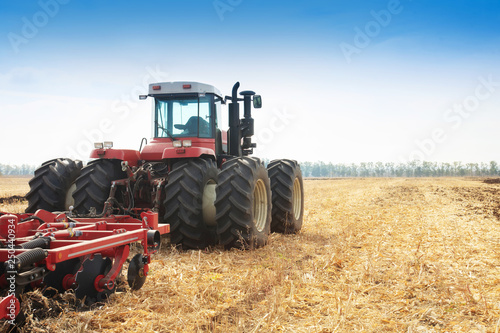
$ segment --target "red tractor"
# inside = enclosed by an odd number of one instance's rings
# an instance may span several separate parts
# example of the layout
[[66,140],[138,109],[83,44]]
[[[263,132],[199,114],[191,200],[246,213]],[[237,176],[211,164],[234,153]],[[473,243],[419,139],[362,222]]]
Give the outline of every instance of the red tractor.
[[[242,91],[238,97],[239,82],[234,85],[232,95],[224,97],[214,86],[195,82],[151,83],[148,95],[142,95],[139,99],[153,98],[153,138],[149,143],[143,139],[140,150],[112,149],[112,142],[96,143],[89,163],[83,168],[82,162],[61,158],[46,162],[38,169],[30,183],[27,213],[33,213],[39,209],[50,211],[70,211],[70,216],[85,218],[105,217],[114,214],[128,215],[138,218],[142,212],[150,210],[159,214],[160,222],[170,224],[171,242],[185,249],[197,249],[220,243],[225,247],[252,248],[260,247],[266,243],[270,232],[295,233],[301,229],[303,217],[304,199],[301,169],[296,160],[272,160],[266,168],[262,160],[250,156],[255,146],[251,138],[254,134],[254,120],[251,115],[252,108],[262,107],[262,98],[251,91]],[[229,130],[220,130],[221,113],[228,100]],[[243,118],[240,119],[240,102],[243,102]]]

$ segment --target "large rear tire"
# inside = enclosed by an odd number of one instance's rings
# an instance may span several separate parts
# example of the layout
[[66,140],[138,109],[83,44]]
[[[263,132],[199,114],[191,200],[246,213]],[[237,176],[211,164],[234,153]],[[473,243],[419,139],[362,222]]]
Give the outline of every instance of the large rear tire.
[[216,235],[215,208],[214,204],[219,171],[214,161],[199,158],[175,164],[174,169],[170,172],[168,182],[165,188],[165,195],[164,206],[165,210],[164,221],[170,224],[170,239],[172,244],[179,245],[184,249],[201,249],[216,244]]
[[301,230],[303,222],[304,206],[304,197],[302,173],[298,162],[291,160],[284,159],[280,160],[274,160],[269,163],[268,170],[271,184],[272,196],[272,214],[271,231],[274,232],[289,234],[296,233]]
[[230,160],[224,163],[219,178],[219,182],[215,204],[216,208],[217,232],[220,243],[226,248],[254,249],[263,246],[267,243],[270,231],[271,213],[272,206],[270,184],[267,170],[262,162],[258,158],[242,157]]
[[88,214],[93,206],[98,214],[102,212],[104,205],[110,194],[111,182],[115,180],[127,178],[126,173],[121,169],[121,160],[112,160],[103,159],[90,162],[86,167],[82,169],[81,175],[75,180],[76,188],[73,194],[74,202],[74,211],[78,214]]
[[43,209],[49,211],[66,211],[73,205],[72,194],[74,190],[74,182],[80,174],[82,167],[82,162],[78,160],[75,161],[67,158],[59,158],[42,163],[42,166],[35,171],[34,176],[29,182],[30,190],[26,196],[28,203],[27,213],[34,213],[39,209]]

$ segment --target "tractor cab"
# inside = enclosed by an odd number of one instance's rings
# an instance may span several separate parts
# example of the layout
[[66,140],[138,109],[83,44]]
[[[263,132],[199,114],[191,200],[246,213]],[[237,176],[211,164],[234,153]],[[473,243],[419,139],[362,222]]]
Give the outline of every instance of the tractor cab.
[[160,138],[193,137],[206,138],[214,138],[220,117],[222,98],[220,92],[212,86],[199,83],[192,83],[175,82],[169,83],[151,85],[149,96],[154,97],[154,113],[153,138]]
[[150,144],[146,145],[141,153],[141,160],[156,160],[168,158],[178,158],[193,157],[197,154],[217,156],[223,154],[227,151],[227,135],[219,129],[223,99],[219,90],[210,85],[194,82],[168,82],[151,84],[148,95],[141,96],[141,100],[150,97],[154,97],[153,108],[153,114],[152,139]]

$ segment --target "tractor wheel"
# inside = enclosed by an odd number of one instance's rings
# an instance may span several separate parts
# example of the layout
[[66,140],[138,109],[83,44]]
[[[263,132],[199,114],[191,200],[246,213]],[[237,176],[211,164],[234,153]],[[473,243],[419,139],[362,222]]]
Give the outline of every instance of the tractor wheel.
[[173,170],[169,173],[168,182],[165,188],[165,196],[164,205],[165,212],[163,221],[170,224],[170,239],[172,244],[179,245],[184,249],[201,249],[216,243],[216,235],[215,208],[214,204],[215,198],[215,191],[217,184],[219,171],[215,163],[215,161],[199,158],[175,164]]
[[271,213],[272,206],[270,184],[267,170],[262,162],[258,158],[243,157],[230,160],[224,163],[219,178],[219,182],[215,204],[216,208],[217,232],[220,243],[226,248],[254,249],[266,244],[270,233]]
[[288,234],[296,233],[302,228],[304,209],[304,196],[302,174],[299,164],[295,161],[283,159],[284,160],[274,160],[269,163],[268,170],[271,184],[272,196],[272,214],[271,231]]
[[26,196],[28,203],[27,213],[34,213],[39,209],[43,209],[49,211],[66,211],[73,205],[72,194],[75,188],[74,182],[80,174],[82,167],[82,162],[64,158],[58,158],[44,163],[35,171],[34,176],[29,182],[30,190]]
[[77,214],[88,214],[93,206],[98,214],[102,212],[104,205],[110,194],[111,182],[115,180],[127,178],[127,174],[121,169],[121,160],[112,160],[102,159],[90,162],[86,167],[82,169],[81,175],[75,180],[76,188],[73,194],[74,202],[74,209]]

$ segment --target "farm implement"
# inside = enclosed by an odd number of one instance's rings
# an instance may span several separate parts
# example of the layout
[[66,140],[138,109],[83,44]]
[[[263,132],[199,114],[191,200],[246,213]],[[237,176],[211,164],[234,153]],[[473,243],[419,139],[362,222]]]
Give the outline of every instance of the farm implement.
[[140,220],[127,215],[110,215],[99,217],[76,218],[70,213],[53,213],[39,209],[35,214],[16,214],[0,213],[0,284],[3,298],[0,302],[0,317],[13,323],[20,310],[19,296],[26,289],[50,287],[60,292],[74,290],[76,298],[80,299],[87,305],[103,301],[115,290],[122,267],[129,255],[131,244],[138,242],[142,244],[143,251],[132,258],[128,267],[127,280],[131,289],[136,290],[142,287],[148,274],[151,257],[158,249],[161,235],[169,232],[169,224],[159,224],[157,212],[142,212]]

